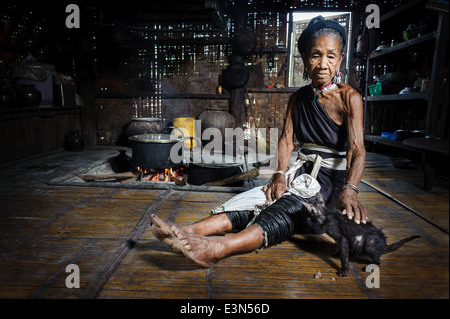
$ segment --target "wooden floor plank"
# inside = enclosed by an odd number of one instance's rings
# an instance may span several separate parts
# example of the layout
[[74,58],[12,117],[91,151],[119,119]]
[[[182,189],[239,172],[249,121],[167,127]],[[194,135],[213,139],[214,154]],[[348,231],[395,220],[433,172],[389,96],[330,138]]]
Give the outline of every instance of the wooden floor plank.
[[[92,275],[109,257],[118,244],[118,240],[109,240],[93,241],[86,239],[73,238],[69,239],[60,238],[56,240],[29,239],[24,241],[19,245],[11,239],[7,240],[3,238],[1,242],[2,248],[1,255],[2,265],[0,275],[0,282],[2,282],[2,289],[0,289],[0,295],[6,298],[77,298],[80,291],[76,289],[68,289],[65,284],[65,279],[69,274],[65,272],[66,265],[76,263],[80,269],[80,286],[86,286]],[[47,289],[53,287],[60,291],[60,295],[49,295]],[[23,289],[24,285],[31,289]],[[17,291],[12,287],[18,287]]]
[[161,193],[143,213],[133,229],[129,234],[124,242],[116,250],[111,257],[97,272],[82,292],[81,297],[89,299],[97,298],[103,289],[104,285],[109,281],[111,276],[114,274],[121,263],[127,256],[134,247],[136,243],[142,236],[147,229],[151,219],[151,216],[167,199],[171,195],[172,191]]
[[207,270],[193,263],[180,254],[176,254],[167,250],[166,246],[158,241],[154,240],[143,240],[138,243],[133,250],[121,264],[116,272],[107,283],[99,294],[99,298],[162,298],[166,299],[179,298],[183,299],[200,298],[208,298],[206,278]]
[[449,232],[449,201],[448,180],[446,181],[436,178],[434,187],[432,191],[425,191],[423,188],[423,182],[424,174],[420,169],[411,167],[404,169],[395,169],[390,162],[381,165],[374,160],[380,158],[380,155],[366,161],[366,169],[364,173],[363,180],[373,185],[377,188],[403,203],[419,214]]

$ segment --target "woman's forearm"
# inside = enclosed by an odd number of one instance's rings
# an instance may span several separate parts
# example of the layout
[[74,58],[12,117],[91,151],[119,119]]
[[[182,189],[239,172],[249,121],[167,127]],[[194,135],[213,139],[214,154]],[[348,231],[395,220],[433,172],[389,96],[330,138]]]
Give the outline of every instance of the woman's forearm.
[[346,183],[351,184],[357,187],[359,187],[360,182],[364,172],[365,164],[365,158],[366,152],[364,147],[359,147],[354,150],[350,151],[347,155],[347,164]]
[[286,171],[287,168],[290,160],[291,154],[294,148],[294,147],[293,143],[289,143],[286,139],[286,138],[282,137],[279,141],[278,146],[278,150],[277,154],[278,158],[277,165],[277,170]]

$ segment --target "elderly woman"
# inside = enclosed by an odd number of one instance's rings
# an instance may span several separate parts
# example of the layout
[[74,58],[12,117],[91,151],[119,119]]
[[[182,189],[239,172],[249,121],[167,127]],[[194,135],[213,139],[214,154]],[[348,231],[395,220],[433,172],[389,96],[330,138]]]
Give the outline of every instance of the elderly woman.
[[[278,244],[290,238],[294,233],[307,231],[321,233],[321,229],[306,217],[303,203],[311,200],[316,192],[320,192],[327,207],[340,210],[358,223],[366,223],[367,213],[357,198],[359,184],[364,170],[365,152],[363,141],[363,107],[360,95],[349,86],[340,82],[340,65],[344,57],[344,48],[347,38],[345,30],[336,22],[319,17],[313,18],[298,40],[298,45],[305,67],[304,75],[312,80],[311,84],[301,88],[291,96],[288,106],[283,131],[278,144],[278,167],[269,184],[261,188],[257,188],[236,196],[216,210],[210,217],[192,225],[180,226],[163,221],[155,215],[152,216],[151,230],[157,238],[202,266],[208,267],[233,254],[248,252]],[[288,168],[289,161],[294,147],[294,135],[302,145],[298,160]],[[230,236],[220,236],[232,232]]]

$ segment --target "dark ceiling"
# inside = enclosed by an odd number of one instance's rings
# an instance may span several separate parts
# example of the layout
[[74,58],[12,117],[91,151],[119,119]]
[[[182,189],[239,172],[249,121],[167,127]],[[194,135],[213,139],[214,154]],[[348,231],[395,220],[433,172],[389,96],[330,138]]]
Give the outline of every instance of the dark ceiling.
[[32,10],[54,18],[65,18],[65,9],[68,4],[76,3],[82,12],[86,10],[102,12],[106,18],[121,20],[131,20],[142,19],[154,21],[175,21],[179,22],[190,21],[196,21],[203,23],[209,20],[217,26],[231,16],[244,12],[273,12],[286,13],[290,11],[358,11],[363,12],[368,4],[374,3],[380,5],[381,14],[408,1],[406,0],[130,0],[124,1],[90,0],[74,0],[50,1],[45,0],[23,3],[11,0],[3,0],[0,7],[7,7],[12,5],[21,10]]
[[103,12],[106,23],[115,22],[135,25],[144,23],[155,22],[166,23],[183,22],[203,24],[208,23],[219,29],[225,29],[227,18],[233,18],[241,14],[256,12],[272,12],[287,13],[291,11],[355,11],[364,12],[367,4],[378,4],[382,14],[408,1],[406,0],[128,0],[126,3],[122,2],[98,1],[86,1],[85,7],[94,8],[98,12]]

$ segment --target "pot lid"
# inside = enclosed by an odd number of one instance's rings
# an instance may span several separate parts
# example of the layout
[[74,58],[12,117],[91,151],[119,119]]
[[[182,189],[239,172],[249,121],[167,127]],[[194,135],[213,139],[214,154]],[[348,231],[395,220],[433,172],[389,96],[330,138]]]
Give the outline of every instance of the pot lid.
[[129,140],[137,142],[148,143],[161,143],[159,144],[166,143],[175,143],[181,141],[181,138],[177,138],[176,136],[168,134],[141,134],[139,135],[129,136]]

